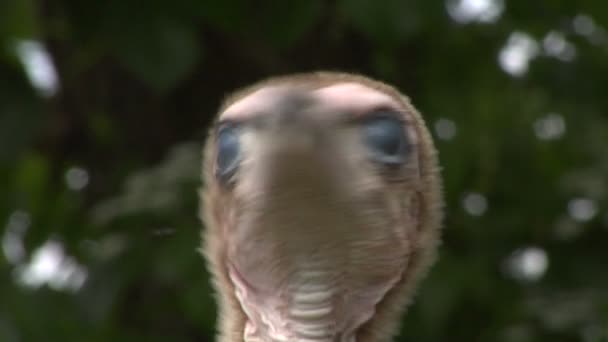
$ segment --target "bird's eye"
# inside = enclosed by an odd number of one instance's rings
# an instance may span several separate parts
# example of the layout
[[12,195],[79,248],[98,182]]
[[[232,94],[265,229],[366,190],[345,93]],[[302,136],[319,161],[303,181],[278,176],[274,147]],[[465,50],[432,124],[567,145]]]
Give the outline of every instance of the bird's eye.
[[216,177],[220,178],[223,181],[227,181],[233,176],[237,169],[240,161],[240,145],[239,132],[238,128],[233,125],[227,125],[219,128],[217,139],[217,148]]
[[398,165],[404,162],[408,149],[408,142],[402,122],[396,118],[388,116],[379,116],[368,120],[363,123],[363,131],[365,143],[370,150],[372,158],[378,162],[389,165]]

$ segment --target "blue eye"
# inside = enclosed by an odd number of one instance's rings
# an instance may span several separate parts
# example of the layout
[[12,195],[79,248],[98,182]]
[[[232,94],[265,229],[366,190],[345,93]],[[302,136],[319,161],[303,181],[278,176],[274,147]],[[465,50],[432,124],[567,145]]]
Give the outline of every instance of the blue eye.
[[395,118],[387,117],[377,117],[369,120],[363,123],[363,132],[366,145],[370,149],[373,160],[389,165],[397,165],[403,163],[408,151],[408,142],[402,122]]
[[240,161],[240,142],[238,128],[234,126],[224,126],[219,129],[217,140],[217,149],[216,176],[223,181],[228,181],[233,176],[237,169]]

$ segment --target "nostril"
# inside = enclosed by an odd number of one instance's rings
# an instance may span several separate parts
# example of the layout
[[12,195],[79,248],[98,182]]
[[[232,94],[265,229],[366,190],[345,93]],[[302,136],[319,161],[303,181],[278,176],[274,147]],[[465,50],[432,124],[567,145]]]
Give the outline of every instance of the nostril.
[[282,110],[278,115],[277,123],[281,126],[299,124],[303,122],[303,114],[301,110],[293,109],[289,110]]
[[280,125],[298,124],[303,122],[307,117],[306,113],[313,104],[313,99],[307,94],[300,92],[290,92],[282,99],[278,107],[278,121]]

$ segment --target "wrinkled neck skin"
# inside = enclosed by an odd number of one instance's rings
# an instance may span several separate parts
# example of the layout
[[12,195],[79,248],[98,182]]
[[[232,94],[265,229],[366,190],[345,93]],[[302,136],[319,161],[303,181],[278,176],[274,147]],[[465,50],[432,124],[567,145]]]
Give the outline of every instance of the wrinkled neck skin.
[[[221,289],[241,309],[240,322],[233,325],[243,332],[222,342],[259,341],[379,342],[372,332],[361,332],[374,318],[386,295],[403,280],[409,264],[418,223],[415,180],[411,180],[405,197],[399,184],[392,185],[393,189],[366,167],[364,156],[343,146],[357,146],[358,142],[344,143],[349,137],[341,137],[341,147],[326,141],[322,146],[302,142],[302,146],[293,146],[298,137],[290,135],[288,141],[265,144],[249,143],[257,158],[244,163],[244,177],[234,190],[233,221],[227,228],[224,266],[231,286]],[[400,312],[380,319],[398,321]]]

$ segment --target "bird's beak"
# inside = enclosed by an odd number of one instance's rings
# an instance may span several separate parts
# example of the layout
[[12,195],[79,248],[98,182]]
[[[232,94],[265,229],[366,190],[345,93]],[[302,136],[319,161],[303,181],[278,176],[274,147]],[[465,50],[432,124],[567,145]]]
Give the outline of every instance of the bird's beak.
[[337,141],[343,133],[338,125],[330,120],[334,115],[302,95],[296,94],[286,98],[277,111],[260,119],[250,133],[244,144],[250,157],[249,162],[251,169],[244,172],[258,173],[247,175],[259,182],[261,186],[272,188],[280,187],[282,191],[303,185],[311,190],[315,188],[326,193],[340,178],[336,171],[349,167],[345,158],[347,154]]

